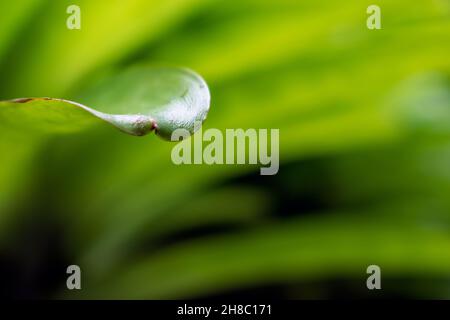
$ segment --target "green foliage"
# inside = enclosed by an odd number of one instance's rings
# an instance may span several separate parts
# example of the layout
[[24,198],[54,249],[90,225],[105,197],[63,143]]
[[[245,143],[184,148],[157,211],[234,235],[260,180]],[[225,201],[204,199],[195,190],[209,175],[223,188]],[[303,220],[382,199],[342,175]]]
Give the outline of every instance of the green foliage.
[[25,130],[37,127],[47,131],[64,131],[81,130],[93,120],[92,116],[111,124],[127,134],[142,136],[154,130],[163,137],[170,140],[172,132],[177,129],[184,129],[194,134],[196,123],[198,127],[205,119],[209,108],[210,95],[206,84],[198,75],[190,71],[181,69],[138,67],[106,80],[102,83],[82,94],[81,100],[85,103],[96,107],[92,108],[79,103],[55,98],[23,98],[6,101],[0,101],[0,117],[3,125],[17,126],[19,130]]
[[[138,138],[115,132],[99,118],[67,102],[35,100],[23,103],[0,102],[0,249],[28,253],[19,240],[29,235],[22,224],[35,226],[42,222],[61,231],[67,264],[79,264],[83,271],[83,288],[75,297],[186,298],[224,293],[228,290],[277,284],[284,286],[287,297],[310,296],[327,297],[327,290],[298,293],[297,283],[318,283],[337,278],[355,279],[365,288],[365,267],[370,264],[380,264],[388,291],[390,279],[409,279],[409,285],[390,292],[408,297],[449,297],[450,262],[450,188],[449,43],[450,19],[446,1],[377,1],[382,10],[382,31],[365,28],[366,10],[371,1],[307,1],[285,0],[200,1],[190,0],[168,1],[129,0],[125,1],[90,0],[78,1],[82,11],[82,30],[67,30],[64,25],[65,9],[72,1],[16,1],[8,5],[11,15],[0,21],[0,100],[22,97],[57,97],[79,102],[102,113],[155,115],[146,108],[163,105],[159,97],[180,97],[179,84],[193,89],[190,93],[205,102],[208,95],[197,87],[202,81],[162,82],[171,89],[163,92],[138,89],[162,76],[157,65],[176,65],[194,70],[204,77],[211,92],[211,108],[204,128],[280,128],[280,170],[277,176],[251,179],[260,169],[253,166],[176,166],[170,161],[171,144],[159,139]],[[194,230],[220,227],[230,230],[176,241],[176,236]],[[62,281],[59,289],[46,294],[69,298]],[[430,288],[417,285],[431,278],[439,280]],[[204,115],[206,103],[193,103],[200,108],[198,114]]]

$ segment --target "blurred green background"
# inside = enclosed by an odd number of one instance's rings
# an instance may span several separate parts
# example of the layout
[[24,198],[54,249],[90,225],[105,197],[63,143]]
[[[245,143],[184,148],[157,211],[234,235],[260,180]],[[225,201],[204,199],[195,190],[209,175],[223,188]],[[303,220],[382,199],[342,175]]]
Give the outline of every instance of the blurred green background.
[[[446,0],[389,1],[259,0],[185,0],[163,1],[137,0],[18,0],[0,2],[0,99],[41,96],[75,99],[89,85],[136,64],[178,66],[191,68],[203,76],[211,89],[211,109],[204,128],[280,128],[280,170],[276,176],[259,176],[259,165],[173,165],[170,155],[173,144],[153,136],[131,137],[109,127],[93,127],[68,134],[26,132],[25,128],[13,129],[0,124],[0,293],[7,298],[109,298],[142,299],[231,297],[310,298],[450,298],[450,40],[450,2]],[[82,290],[75,292],[65,289],[67,265],[78,264],[82,271]],[[382,290],[369,291],[366,287],[366,267],[372,264],[381,266]],[[366,8],[373,3],[381,6],[382,30],[368,30]],[[66,29],[67,7],[73,3],[81,7],[81,30]]]

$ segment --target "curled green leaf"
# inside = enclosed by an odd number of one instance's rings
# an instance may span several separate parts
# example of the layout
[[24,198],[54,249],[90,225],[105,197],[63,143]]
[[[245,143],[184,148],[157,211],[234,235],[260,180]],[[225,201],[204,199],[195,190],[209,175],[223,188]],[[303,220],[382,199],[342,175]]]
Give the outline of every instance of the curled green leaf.
[[55,98],[23,98],[11,100],[0,101],[0,124],[11,124],[21,127],[39,127],[45,129],[61,131],[70,131],[83,126],[89,122],[100,120],[111,124],[120,130],[131,135],[141,136],[155,130],[156,134],[165,139],[170,139],[172,132],[177,129],[185,129],[192,134],[206,118],[209,109],[210,97],[208,88],[204,80],[197,74],[189,70],[178,68],[159,68],[143,66],[130,69],[118,75],[106,79],[83,93],[76,102],[68,100]]

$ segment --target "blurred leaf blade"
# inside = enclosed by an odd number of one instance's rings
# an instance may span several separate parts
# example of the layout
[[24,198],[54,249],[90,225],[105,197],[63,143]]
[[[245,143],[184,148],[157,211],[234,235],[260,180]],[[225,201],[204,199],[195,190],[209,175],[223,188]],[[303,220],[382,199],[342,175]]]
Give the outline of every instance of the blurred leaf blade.
[[304,277],[312,278],[335,274],[345,275],[359,273],[361,278],[365,278],[365,268],[375,261],[383,267],[385,277],[399,273],[411,274],[427,272],[432,274],[449,275],[450,258],[449,253],[450,239],[444,231],[439,232],[395,219],[382,220],[374,217],[376,224],[365,221],[352,215],[345,215],[337,219],[319,218],[308,221],[292,221],[288,224],[281,224],[267,230],[257,230],[246,233],[219,237],[205,241],[194,241],[169,248],[164,252],[128,267],[126,271],[114,275],[105,286],[106,290],[86,292],[86,297],[105,298],[134,298],[138,299],[167,298],[182,298],[188,296],[201,296],[243,285],[254,285],[263,281],[284,281]]
[[[192,12],[203,0],[155,1],[142,0],[120,1],[112,1],[102,0],[96,1],[84,0],[76,2],[81,10],[81,30],[68,30],[64,22],[69,16],[66,12],[67,7],[74,2],[69,0],[62,1],[48,1],[44,9],[46,14],[39,17],[33,25],[28,28],[30,36],[24,44],[20,44],[16,50],[19,54],[13,59],[20,59],[21,63],[13,66],[13,70],[6,67],[5,72],[10,80],[7,85],[2,88],[4,97],[7,93],[10,98],[17,96],[60,96],[68,93],[83,78],[96,69],[109,63],[115,63],[138,47],[149,42],[165,30],[170,28]],[[26,76],[31,73],[41,75],[42,81],[37,83]],[[31,51],[26,49],[31,47],[35,48]],[[139,14],[146,11],[146,15]]]
[[20,0],[13,3],[9,2],[4,2],[0,3],[0,11],[5,13],[0,21],[0,62],[5,53],[10,47],[12,42],[17,39],[17,35],[20,31],[27,23],[30,17],[34,14],[36,9],[43,3],[43,0]]

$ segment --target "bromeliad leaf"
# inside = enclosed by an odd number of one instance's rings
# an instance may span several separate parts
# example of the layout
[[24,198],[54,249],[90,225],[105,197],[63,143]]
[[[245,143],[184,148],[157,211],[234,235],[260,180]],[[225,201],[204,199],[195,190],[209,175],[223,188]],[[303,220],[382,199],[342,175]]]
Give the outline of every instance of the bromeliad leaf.
[[79,96],[78,102],[55,98],[23,98],[4,101],[0,101],[0,124],[12,125],[20,128],[31,127],[54,131],[72,131],[84,126],[89,123],[98,121],[110,123],[122,131],[132,135],[142,136],[154,130],[158,135],[169,140],[173,131],[180,128],[188,130],[192,134],[198,127],[195,123],[201,123],[205,120],[209,110],[210,96],[208,88],[204,80],[197,74],[189,70],[177,68],[159,68],[143,66],[130,69],[120,74],[102,81]]

